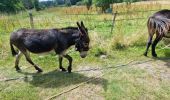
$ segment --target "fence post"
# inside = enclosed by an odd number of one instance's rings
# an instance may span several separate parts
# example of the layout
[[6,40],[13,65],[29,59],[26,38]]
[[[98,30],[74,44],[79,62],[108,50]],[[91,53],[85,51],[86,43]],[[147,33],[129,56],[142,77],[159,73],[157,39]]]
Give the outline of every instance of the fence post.
[[112,34],[114,26],[117,13],[117,11],[111,15],[113,15],[112,21],[111,34]]
[[33,16],[31,11],[29,11],[30,23],[31,28],[33,29],[34,27]]

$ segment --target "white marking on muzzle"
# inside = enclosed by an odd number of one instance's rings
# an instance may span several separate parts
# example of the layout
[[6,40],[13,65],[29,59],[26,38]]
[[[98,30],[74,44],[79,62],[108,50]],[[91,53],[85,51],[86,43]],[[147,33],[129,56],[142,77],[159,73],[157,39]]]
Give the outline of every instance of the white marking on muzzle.
[[83,59],[84,58],[87,56],[87,51],[82,51],[81,53],[80,51],[80,55]]

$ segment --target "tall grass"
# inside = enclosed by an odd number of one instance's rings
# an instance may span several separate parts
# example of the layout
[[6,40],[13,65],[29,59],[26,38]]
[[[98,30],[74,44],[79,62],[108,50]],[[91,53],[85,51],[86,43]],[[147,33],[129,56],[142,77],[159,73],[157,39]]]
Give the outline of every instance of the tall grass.
[[[146,24],[148,16],[149,16],[156,11],[147,11],[150,10],[157,10],[167,8],[166,4],[163,5],[158,2],[152,2],[150,3],[146,2],[142,3],[122,4],[113,4],[113,11],[118,11],[118,13],[116,17],[115,25],[114,29],[112,33],[110,33],[112,25],[112,14],[100,14],[98,15],[93,13],[96,13],[97,8],[93,7],[92,8],[91,10],[87,11],[87,9],[85,6],[73,7],[51,8],[47,10],[38,12],[33,12],[34,20],[34,24],[35,28],[57,28],[69,26],[76,26],[76,22],[79,21],[83,20],[88,29],[92,40],[91,45],[93,47],[97,47],[102,50],[110,52],[110,49],[119,49],[126,48],[132,46],[144,46],[147,38],[147,31]],[[1,15],[0,20],[0,34],[7,34],[7,36],[13,31],[23,27],[26,28],[30,28],[29,17],[27,12],[22,12],[16,15]],[[1,45],[2,47],[2,43],[6,40],[3,39]],[[81,15],[76,15],[78,14],[83,14]],[[142,18],[143,19],[138,19],[138,18]],[[90,15],[85,15],[88,14]]]
[[[137,66],[127,66],[117,68],[116,65],[120,64],[124,64],[130,61],[135,59],[139,60],[150,59],[143,56],[137,57],[135,56],[142,54],[145,48],[145,43],[147,40],[147,36],[148,34],[146,24],[148,16],[156,11],[146,12],[150,6],[146,7],[144,3],[139,6],[129,7],[128,8],[124,7],[124,11],[122,6],[113,9],[115,11],[121,12],[117,15],[114,28],[111,34],[112,20],[112,14],[97,14],[95,7],[89,11],[84,7],[58,8],[51,8],[43,11],[37,12],[33,11],[34,21],[35,28],[57,28],[71,26],[76,26],[76,22],[83,20],[85,25],[89,29],[90,41],[91,39],[90,45],[91,49],[89,51],[87,58],[82,60],[79,56],[79,53],[75,52],[69,54],[74,58],[73,68],[73,73],[71,74],[60,73],[59,71],[54,71],[58,66],[57,59],[54,52],[53,54],[40,56],[32,54],[31,55],[32,60],[39,65],[45,72],[41,74],[35,74],[35,69],[31,65],[26,62],[23,56],[20,63],[23,72],[19,73],[15,72],[14,65],[14,60],[11,55],[9,44],[9,37],[11,32],[18,29],[22,27],[26,28],[30,28],[29,17],[27,12],[22,12],[18,14],[14,15],[8,15],[2,14],[0,18],[0,79],[13,78],[22,76],[27,78],[5,82],[0,82],[0,99],[6,100],[21,99],[29,99],[34,100],[47,98],[80,84],[88,79],[98,75],[103,74],[104,76],[96,80],[96,82],[90,82],[84,86],[80,86],[79,88],[60,96],[66,99],[72,97],[79,96],[83,100],[82,95],[86,97],[93,96],[93,94],[96,94],[101,96],[105,96],[106,99],[141,99],[145,98],[152,99],[165,99],[169,100],[169,81],[164,78],[157,79],[154,75],[161,75],[161,73],[168,73],[168,68],[165,72],[162,69],[160,74],[159,72],[161,67],[155,69],[155,66],[149,66],[155,63],[154,62],[146,63],[146,70],[142,66],[142,70]],[[160,4],[150,5],[156,7],[153,9],[160,9]],[[159,52],[162,56],[170,54],[166,48],[165,55]],[[68,65],[64,58],[63,64],[64,66]],[[144,12],[134,12],[137,10],[143,10]],[[156,73],[152,72],[155,71],[149,69],[154,67]],[[103,69],[92,71],[91,69],[98,69],[96,68]],[[163,62],[168,66],[168,61]],[[92,15],[83,15],[84,14],[94,14]],[[133,19],[135,18],[144,18],[142,19]],[[102,58],[101,55],[107,55]],[[81,14],[81,15],[72,15],[75,14]],[[162,10],[164,6],[161,5]],[[102,59],[107,57],[109,59]],[[90,69],[88,72],[86,69]],[[78,72],[74,72],[74,71],[78,70]],[[102,92],[100,88],[104,90]],[[80,93],[78,96],[76,93]]]

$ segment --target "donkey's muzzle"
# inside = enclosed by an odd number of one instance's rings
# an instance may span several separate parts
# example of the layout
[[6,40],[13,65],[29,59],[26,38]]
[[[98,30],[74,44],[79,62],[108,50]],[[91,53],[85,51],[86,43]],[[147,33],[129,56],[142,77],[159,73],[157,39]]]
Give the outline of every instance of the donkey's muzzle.
[[81,58],[85,58],[87,55],[87,51],[84,51],[80,52],[80,54]]

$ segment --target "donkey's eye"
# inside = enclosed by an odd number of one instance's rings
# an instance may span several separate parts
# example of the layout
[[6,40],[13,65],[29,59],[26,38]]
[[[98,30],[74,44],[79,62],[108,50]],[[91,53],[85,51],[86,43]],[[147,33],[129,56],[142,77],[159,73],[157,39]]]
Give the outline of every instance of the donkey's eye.
[[89,43],[83,43],[84,46],[87,47]]

